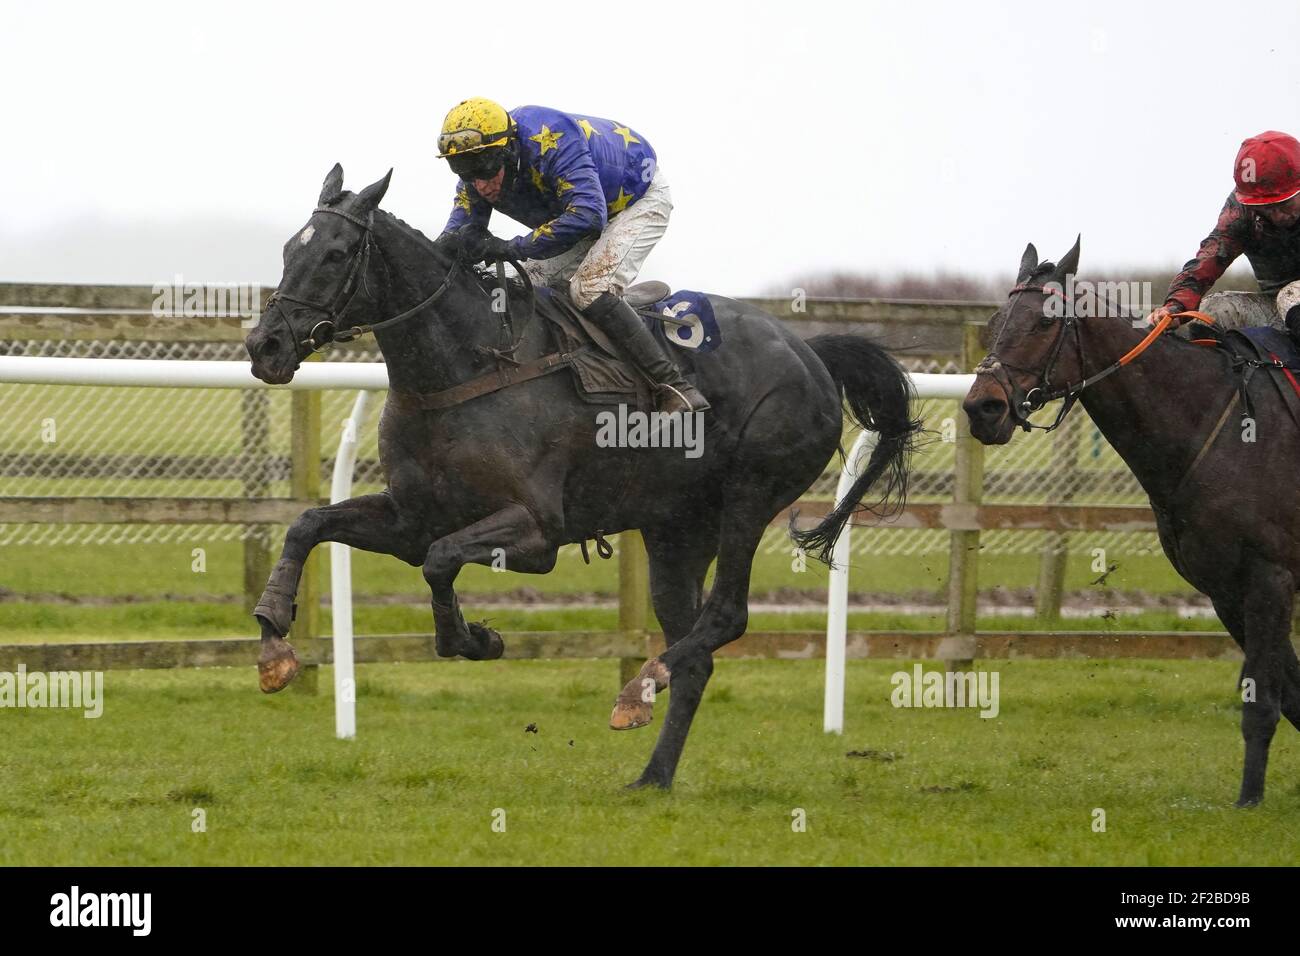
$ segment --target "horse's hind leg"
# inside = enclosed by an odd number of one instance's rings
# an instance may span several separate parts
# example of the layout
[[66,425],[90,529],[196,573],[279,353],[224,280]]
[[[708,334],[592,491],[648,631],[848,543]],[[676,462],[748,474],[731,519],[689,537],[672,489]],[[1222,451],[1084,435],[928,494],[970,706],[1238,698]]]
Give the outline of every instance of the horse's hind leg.
[[259,660],[259,682],[263,692],[272,693],[285,687],[298,672],[299,666],[291,645],[283,639],[289,630],[293,615],[293,599],[297,592],[303,567],[312,549],[321,542],[334,541],[367,551],[394,555],[417,566],[423,557],[423,543],[402,518],[391,495],[379,492],[323,507],[308,509],[289,526],[281,555],[253,612],[261,628],[261,654]]
[[708,569],[718,552],[720,516],[715,510],[693,519],[679,514],[669,527],[648,527],[642,530],[649,560],[650,591],[655,613],[663,629],[667,646],[671,647],[690,633],[698,620],[703,608],[703,587]]
[[[1279,680],[1279,711],[1296,729],[1300,731],[1300,663],[1288,638],[1281,648],[1281,670]],[[1219,618],[1236,642],[1245,650],[1245,632],[1244,615],[1239,602],[1212,598],[1212,603]],[[1243,661],[1236,692],[1241,691],[1243,681],[1246,675],[1245,664]]]
[[[650,527],[642,529],[649,560],[650,591],[655,613],[663,630],[667,646],[671,647],[690,633],[701,615],[703,584],[709,565],[716,553],[718,532],[715,516],[712,521],[705,517],[698,523],[689,520],[676,523],[671,527]],[[632,729],[649,724],[653,715],[653,693],[648,682],[637,694],[616,706],[617,719],[610,720],[613,729]]]
[[558,545],[547,535],[531,512],[521,505],[512,505],[431,544],[423,562],[424,576],[431,589],[437,653],[442,657],[461,656],[474,660],[497,659],[504,653],[504,644],[498,632],[480,623],[467,624],[460,610],[454,587],[455,578],[464,565],[474,563],[489,565],[498,557],[503,557],[506,569],[528,573],[548,573],[556,564]]
[[723,519],[719,544],[717,572],[712,592],[690,634],[672,645],[663,655],[647,663],[640,674],[621,693],[610,721],[613,727],[626,726],[630,708],[635,715],[652,689],[659,692],[672,683],[667,715],[649,763],[633,787],[652,785],[664,788],[670,787],[693,718],[713,669],[712,652],[743,635],[747,626],[749,585],[753,558],[769,520],[770,508],[750,501],[733,504]]
[[1298,659],[1289,635],[1279,648],[1280,665],[1278,669],[1279,673],[1279,700],[1281,714],[1298,730],[1300,730],[1300,659]]
[[1243,679],[1253,682],[1254,695],[1243,704],[1242,731],[1246,749],[1242,785],[1237,807],[1256,806],[1263,798],[1269,747],[1279,718],[1286,682],[1282,643],[1288,643],[1295,588],[1294,578],[1284,567],[1260,563],[1249,577],[1252,584],[1243,601],[1246,657]]

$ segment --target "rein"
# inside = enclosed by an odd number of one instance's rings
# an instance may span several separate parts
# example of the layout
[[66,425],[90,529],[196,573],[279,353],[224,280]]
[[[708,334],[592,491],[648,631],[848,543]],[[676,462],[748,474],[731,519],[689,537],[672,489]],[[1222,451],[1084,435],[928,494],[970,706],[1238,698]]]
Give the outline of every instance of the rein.
[[[1061,327],[1041,374],[1006,362],[996,355],[1000,335],[987,355],[974,369],[975,374],[991,374],[1007,393],[1015,423],[1026,432],[1037,429],[1049,432],[1059,427],[1083,391],[1118,371],[1138,358],[1167,330],[1174,317],[1167,315],[1149,331],[1141,341],[1110,366],[1075,383],[1052,386],[1052,374],[1060,357],[1068,333],[1072,328],[1080,372],[1084,369],[1084,355],[1078,317],[1068,308]],[[1029,421],[1029,415],[1057,399],[1065,400],[1053,423],[1047,426],[1037,425]],[[1050,286],[1019,284],[1009,292],[1009,299],[1027,291],[1064,297],[1063,291]],[[1040,384],[1025,392],[1007,374],[1007,369],[1039,378]],[[1215,323],[1211,316],[1197,311],[1183,311],[1179,316],[1209,324]]]
[[[325,315],[300,343],[319,353],[334,344],[350,342],[362,335],[390,328],[414,318],[436,302],[449,290],[465,264],[457,255],[438,288],[418,304],[399,314],[375,323],[343,327],[343,317],[351,306],[362,286],[366,286],[372,249],[384,260],[373,236],[373,210],[365,220],[339,209],[320,206],[313,213],[326,213],[343,218],[362,229],[362,244],[354,255],[343,283],[328,304],[276,291],[268,298],[266,309],[274,311],[294,339],[296,334],[280,302],[287,301]],[[519,261],[509,258],[498,262],[496,270],[499,291],[502,299],[501,320],[502,348],[480,347],[481,351],[495,358],[498,369],[441,391],[428,393],[408,393],[390,389],[401,403],[425,410],[440,410],[518,383],[547,375],[572,363],[573,355],[565,352],[550,353],[530,362],[521,362],[512,357],[523,338],[516,340],[504,262],[513,265],[523,285],[530,306],[523,321],[525,329],[534,316],[536,303],[533,282]]]

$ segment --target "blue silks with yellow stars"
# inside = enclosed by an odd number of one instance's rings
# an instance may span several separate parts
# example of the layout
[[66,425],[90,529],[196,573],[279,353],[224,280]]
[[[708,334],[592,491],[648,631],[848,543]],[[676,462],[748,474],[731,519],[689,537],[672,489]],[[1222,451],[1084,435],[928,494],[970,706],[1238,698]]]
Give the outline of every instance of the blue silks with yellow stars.
[[546,259],[563,253],[583,238],[600,235],[608,221],[644,195],[656,170],[656,153],[646,139],[630,128],[610,120],[530,105],[509,112],[516,123],[521,167],[512,178],[510,172],[496,205],[487,203],[466,181],[458,183],[453,210],[443,233],[473,222],[486,226],[494,208],[533,229],[531,233],[510,240],[516,259]]

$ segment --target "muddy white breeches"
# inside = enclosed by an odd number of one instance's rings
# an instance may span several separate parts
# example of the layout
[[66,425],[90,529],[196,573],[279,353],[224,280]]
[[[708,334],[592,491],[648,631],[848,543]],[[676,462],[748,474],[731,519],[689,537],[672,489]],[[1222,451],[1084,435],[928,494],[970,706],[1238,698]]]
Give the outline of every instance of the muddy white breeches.
[[567,280],[571,299],[580,308],[586,308],[606,290],[620,296],[635,278],[648,255],[666,231],[672,208],[671,193],[662,172],[656,171],[645,194],[613,218],[599,237],[583,240],[567,251],[550,259],[526,261],[522,264],[534,283],[555,286]]
[[1269,326],[1283,329],[1286,317],[1291,310],[1300,307],[1300,280],[1284,286],[1277,294],[1234,291],[1209,293],[1202,300],[1198,309],[1214,317],[1217,323],[1226,328]]

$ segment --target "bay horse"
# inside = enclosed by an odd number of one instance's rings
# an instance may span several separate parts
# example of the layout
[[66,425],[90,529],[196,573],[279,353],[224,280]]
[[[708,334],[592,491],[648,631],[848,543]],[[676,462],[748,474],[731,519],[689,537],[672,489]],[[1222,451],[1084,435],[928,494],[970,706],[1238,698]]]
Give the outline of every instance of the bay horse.
[[1212,602],[1217,615],[1246,656],[1242,672],[1244,767],[1237,807],[1256,806],[1263,798],[1269,748],[1281,714],[1300,729],[1300,665],[1290,638],[1294,597],[1300,577],[1300,439],[1295,422],[1266,374],[1252,376],[1247,388],[1253,420],[1240,424],[1229,419],[1240,398],[1240,380],[1224,350],[1199,346],[1171,335],[1159,335],[1136,358],[1120,363],[1149,334],[1113,317],[1082,317],[1061,291],[1078,268],[1079,241],[1057,264],[1040,261],[1032,243],[1024,252],[1013,291],[989,324],[992,344],[963,403],[972,435],[986,445],[1007,444],[1018,427],[1030,430],[1029,414],[1053,400],[1062,399],[1057,425],[1076,399],[1138,480],[1150,500],[1163,550],[1179,574]]
[[[390,388],[379,426],[379,457],[387,483],[384,491],[305,511],[287,530],[284,548],[254,613],[261,628],[260,682],[266,693],[284,688],[298,670],[296,657],[285,639],[302,568],[312,548],[326,541],[396,557],[421,569],[431,592],[437,653],[479,660],[502,656],[503,639],[489,626],[464,621],[453,585],[464,564],[491,564],[503,554],[508,570],[542,574],[554,568],[561,545],[640,528],[648,551],[652,602],[668,647],[619,693],[611,719],[614,730],[643,726],[652,720],[654,693],[671,685],[666,719],[644,773],[630,786],[670,786],[717,649],[745,633],[752,559],[768,524],[807,490],[840,445],[844,401],[854,422],[880,433],[880,443],[847,498],[814,527],[794,533],[798,542],[824,561],[855,508],[896,508],[905,492],[910,448],[920,424],[912,418],[910,380],[885,350],[857,335],[822,335],[803,342],[771,315],[727,298],[710,296],[723,344],[712,352],[674,356],[713,403],[704,420],[703,453],[691,458],[674,448],[600,447],[596,405],[581,401],[566,374],[523,375],[519,369],[539,369],[553,348],[542,322],[533,317],[508,350],[501,346],[502,316],[492,278],[464,262],[456,234],[434,242],[379,207],[392,173],[358,193],[346,192],[338,164],[328,174],[311,218],[284,246],[282,279],[245,343],[255,376],[271,384],[287,383],[310,351],[372,330],[387,366]],[[507,313],[538,305],[530,285],[511,282]],[[716,556],[717,572],[711,594],[703,596],[704,576]],[[508,387],[481,385],[504,376],[520,378]],[[865,505],[861,501],[880,479],[884,490]]]

